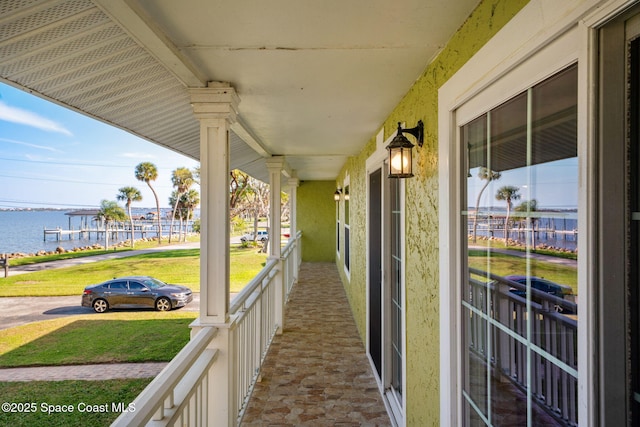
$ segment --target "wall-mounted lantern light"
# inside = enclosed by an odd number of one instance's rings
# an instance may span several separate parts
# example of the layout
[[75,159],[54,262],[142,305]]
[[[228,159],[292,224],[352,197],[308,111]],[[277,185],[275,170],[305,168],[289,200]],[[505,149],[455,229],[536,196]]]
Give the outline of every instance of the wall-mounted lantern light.
[[416,127],[409,129],[402,129],[399,121],[398,126],[397,134],[387,147],[389,154],[389,178],[406,178],[413,177],[412,168],[412,149],[414,146],[402,133],[408,133],[416,137],[419,146],[422,147],[423,143],[424,127],[422,120],[419,120]]
[[341,196],[342,192],[341,189],[338,188],[334,193],[334,201],[338,202],[339,201],[340,201]]
[[345,187],[344,194],[344,199],[345,201],[349,201],[349,187],[347,187],[349,186]]

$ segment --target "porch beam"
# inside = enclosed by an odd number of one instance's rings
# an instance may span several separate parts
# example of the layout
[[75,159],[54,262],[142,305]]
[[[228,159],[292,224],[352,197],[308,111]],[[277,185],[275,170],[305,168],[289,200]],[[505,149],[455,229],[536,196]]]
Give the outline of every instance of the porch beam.
[[229,129],[236,119],[239,99],[234,89],[228,83],[209,83],[209,88],[190,88],[191,102],[195,117],[200,121],[201,202],[201,242],[200,269],[201,295],[199,324],[204,325],[218,325],[227,323],[229,316],[229,273],[230,269],[229,252],[229,174],[230,170]]

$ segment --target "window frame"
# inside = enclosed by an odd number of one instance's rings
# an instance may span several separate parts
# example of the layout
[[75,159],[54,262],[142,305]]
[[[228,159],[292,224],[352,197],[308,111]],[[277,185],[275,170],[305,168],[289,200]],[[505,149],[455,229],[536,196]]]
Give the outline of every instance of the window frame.
[[[624,8],[628,2],[617,0],[603,4],[594,0],[577,5],[552,6],[541,2],[533,1],[526,6],[470,60],[440,88],[438,99],[438,129],[440,224],[440,320],[441,424],[459,425],[462,413],[460,347],[461,340],[459,285],[462,280],[461,248],[468,236],[461,236],[461,198],[463,153],[459,144],[459,125],[469,121],[573,63],[578,63],[578,145],[579,173],[578,218],[582,237],[578,243],[578,269],[579,291],[578,302],[584,315],[579,318],[578,348],[581,355],[596,355],[597,335],[595,304],[587,299],[587,295],[595,295],[596,209],[594,197],[597,187],[595,144],[595,74],[597,57],[595,32],[597,28]],[[579,357],[579,418],[584,425],[592,425],[597,419],[597,385],[591,380],[598,375],[595,357]],[[558,17],[556,21],[545,19],[553,14]]]
[[[391,379],[391,363],[390,359],[391,351],[391,335],[389,319],[390,313],[390,291],[389,287],[390,279],[390,251],[387,245],[391,236],[390,223],[390,190],[388,183],[388,151],[385,149],[398,132],[393,132],[385,141],[383,128],[376,137],[376,149],[366,161],[365,167],[366,173],[366,226],[368,231],[371,218],[369,176],[377,170],[381,168],[382,178],[381,188],[382,194],[381,200],[382,208],[381,252],[382,264],[382,327],[382,375],[379,377],[370,353],[371,347],[369,340],[370,336],[370,278],[369,274],[370,262],[369,253],[367,249],[366,270],[367,274],[366,281],[366,353],[386,408],[394,426],[405,426],[407,422],[406,414],[407,404],[407,329],[406,316],[403,320],[401,327],[402,362],[401,371],[403,381],[401,395],[389,392],[389,386]],[[402,262],[400,272],[401,280],[400,287],[402,308],[406,314],[407,305],[406,294],[406,184],[406,180],[400,179],[398,192],[400,205],[399,221],[400,225],[400,239],[399,243],[402,256]],[[367,233],[366,248],[370,247],[369,233]]]
[[350,201],[347,195],[350,190],[350,176],[347,174],[342,184],[343,193],[341,198],[342,204],[342,224],[343,222],[342,237],[343,242],[342,251],[342,262],[345,275],[349,282],[351,278],[350,266],[351,262],[351,243],[350,220]]

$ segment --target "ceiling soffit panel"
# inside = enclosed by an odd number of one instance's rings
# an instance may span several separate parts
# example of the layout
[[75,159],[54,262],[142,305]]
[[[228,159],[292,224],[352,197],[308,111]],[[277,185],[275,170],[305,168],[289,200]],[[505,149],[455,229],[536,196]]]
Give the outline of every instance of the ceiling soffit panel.
[[176,0],[0,0],[0,80],[54,101],[195,159],[199,158],[199,125],[193,114],[187,87],[204,87],[207,81],[227,81],[237,90],[242,100],[239,117],[231,132],[231,165],[256,177],[267,179],[264,159],[272,153],[287,156],[301,179],[334,179],[348,157],[359,152],[433,58],[477,4],[479,0],[403,0],[398,3],[381,0],[330,0],[312,3],[293,0],[258,1],[190,0],[188,6]]
[[3,0],[0,5],[0,78],[7,82],[88,115],[131,132],[146,139],[195,159],[199,158],[199,124],[193,115],[187,90],[178,79],[89,0],[46,1],[28,0]]

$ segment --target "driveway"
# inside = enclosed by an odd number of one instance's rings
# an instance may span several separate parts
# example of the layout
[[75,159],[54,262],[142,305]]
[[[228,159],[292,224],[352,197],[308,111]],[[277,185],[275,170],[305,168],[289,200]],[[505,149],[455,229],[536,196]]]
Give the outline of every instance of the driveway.
[[[73,315],[84,314],[95,315],[98,319],[100,314],[94,312],[92,308],[84,307],[81,306],[81,296],[46,297],[4,297],[0,298],[0,330],[9,328],[37,321],[46,320]],[[184,307],[176,310],[197,312],[199,308],[200,293],[193,293],[193,301]],[[126,311],[124,310],[112,310],[115,311]]]

